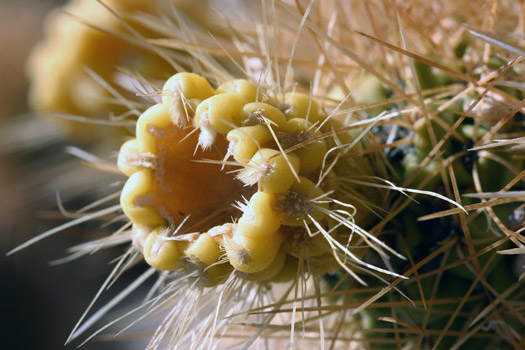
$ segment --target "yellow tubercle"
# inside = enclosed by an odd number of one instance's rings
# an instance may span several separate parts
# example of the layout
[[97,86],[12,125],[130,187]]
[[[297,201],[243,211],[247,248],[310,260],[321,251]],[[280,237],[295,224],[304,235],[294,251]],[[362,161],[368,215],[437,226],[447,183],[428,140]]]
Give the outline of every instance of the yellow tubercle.
[[318,140],[304,147],[302,147],[294,151],[300,161],[301,165],[300,174],[303,175],[308,175],[321,167],[327,152],[327,146],[323,140]]
[[126,142],[121,146],[118,157],[117,166],[120,171],[125,175],[130,176],[142,168],[138,165],[137,158],[139,154],[139,147],[137,139],[131,139]]
[[222,254],[219,246],[215,240],[207,233],[202,233],[199,237],[195,242],[191,244],[185,252],[185,256],[192,257],[203,263],[205,266],[209,266],[218,261],[218,260]]
[[262,95],[257,93],[257,87],[246,79],[235,79],[222,84],[216,89],[215,94],[233,93],[241,95],[249,102],[262,101]]
[[234,159],[241,164],[248,164],[256,152],[272,140],[272,136],[266,125],[255,125],[253,126],[246,126],[231,130],[227,135],[227,140],[230,141],[230,152],[232,152]]
[[320,196],[324,194],[323,190],[313,182],[310,180],[304,177],[300,177],[301,182],[294,182],[289,191],[293,191],[307,196],[310,198],[315,198]]
[[185,126],[189,116],[192,117],[195,111],[191,101],[201,101],[206,99],[213,95],[213,89],[207,80],[201,76],[193,73],[182,72],[184,73],[178,73],[169,78],[164,85],[162,95],[162,103],[168,107],[169,114],[172,121],[176,126]]
[[226,253],[231,265],[237,270],[249,273],[254,273],[262,271],[271,265],[277,254],[281,245],[283,239],[279,233],[277,231],[258,237],[242,235],[237,232],[232,237],[224,236],[224,242]]
[[122,191],[120,199],[120,203],[123,211],[133,223],[140,225],[151,226],[159,226],[165,224],[165,220],[161,218],[155,210],[149,205],[150,199],[148,198],[152,185],[152,181],[151,170],[147,169],[143,169],[131,175],[128,179]]
[[289,153],[284,156],[280,151],[268,148],[263,148],[254,155],[248,165],[249,166],[239,177],[244,181],[249,184],[250,175],[258,183],[259,191],[269,193],[284,193],[288,190],[295,180],[295,175],[299,173],[300,165],[299,159],[294,153]]
[[153,106],[146,110],[139,118],[136,125],[136,135],[140,151],[146,153],[157,154],[157,139],[162,137],[163,129],[171,125],[172,123],[168,113],[168,107],[164,104],[160,103]]
[[248,102],[242,95],[233,93],[223,93],[209,98],[200,103],[196,111],[194,121],[194,125],[198,127],[211,127],[215,131],[222,134],[226,134],[232,129],[241,125],[241,117],[240,112],[243,106]]
[[313,124],[322,121],[327,117],[320,110],[319,106],[315,100],[311,99],[309,95],[297,92],[291,92],[285,94],[284,101],[279,104],[281,108],[287,119],[302,118],[307,120]]
[[268,193],[256,192],[251,198],[247,208],[237,223],[237,227],[236,234],[249,237],[262,237],[271,235],[280,227],[283,214],[276,209],[277,204],[278,204],[276,195]]
[[240,112],[240,116],[242,120],[242,125],[247,126],[255,125],[260,124],[265,124],[266,119],[272,127],[274,124],[280,128],[284,127],[286,123],[286,118],[282,111],[275,107],[267,103],[259,102],[249,103],[244,106]]
[[318,136],[321,134],[313,131],[312,122],[303,118],[292,118],[287,120],[283,127],[283,131],[289,134],[297,133],[302,132],[311,132],[314,136]]
[[173,240],[170,240],[163,236],[159,235],[158,230],[156,230],[148,235],[144,245],[143,255],[147,263],[151,266],[159,270],[163,270],[172,271],[180,268],[179,261],[182,255],[177,246],[177,242]]

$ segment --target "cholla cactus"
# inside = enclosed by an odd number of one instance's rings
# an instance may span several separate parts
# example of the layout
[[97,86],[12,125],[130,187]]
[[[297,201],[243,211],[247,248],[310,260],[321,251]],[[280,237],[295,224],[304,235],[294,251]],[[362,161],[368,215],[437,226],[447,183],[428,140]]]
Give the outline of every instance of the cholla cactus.
[[[354,223],[356,207],[350,203],[354,197],[343,191],[345,179],[369,175],[373,168],[364,158],[357,162],[340,159],[341,155],[352,151],[360,151],[366,142],[346,132],[337,134],[340,124],[328,117],[309,96],[296,92],[285,94],[283,98],[270,96],[245,79],[226,82],[215,89],[202,77],[192,73],[178,73],[167,81],[162,91],[162,102],[149,108],[137,121],[137,138],[126,142],[120,152],[119,167],[129,178],[121,194],[121,208],[133,224],[138,235],[136,242],[150,265],[161,270],[176,270],[180,259],[187,258],[207,267],[219,263],[223,252],[230,270],[248,273],[248,280],[270,279],[282,271],[286,258],[290,261],[319,257],[318,264],[323,272],[335,264],[333,260],[354,259],[353,264],[365,264],[346,248],[353,243],[351,232],[382,251],[387,247]],[[208,232],[192,234],[184,233],[203,229]]]
[[133,17],[157,39],[147,39],[149,55],[159,54],[192,72],[172,72],[160,83],[141,71],[139,97],[121,101],[140,118],[127,118],[135,127],[135,137],[124,142],[118,155],[118,169],[128,177],[120,192],[120,204],[80,217],[62,228],[122,210],[125,215],[124,226],[108,239],[83,246],[81,253],[100,246],[130,245],[107,282],[108,284],[132,265],[144,261],[151,267],[133,284],[74,331],[71,338],[79,336],[125,296],[157,272],[159,276],[144,304],[131,312],[140,320],[164,318],[153,326],[155,332],[147,348],[193,348],[261,345],[272,349],[284,343],[292,347],[441,349],[500,348],[519,349],[525,346],[524,297],[521,286],[524,243],[524,189],[522,52],[518,46],[498,39],[501,31],[523,36],[524,6],[517,2],[488,2],[473,11],[474,3],[445,1],[409,4],[377,0],[368,2],[261,2],[261,11],[244,10],[229,32],[220,27],[221,38],[179,34],[183,31],[201,33],[203,23],[185,26],[176,12],[154,12]]

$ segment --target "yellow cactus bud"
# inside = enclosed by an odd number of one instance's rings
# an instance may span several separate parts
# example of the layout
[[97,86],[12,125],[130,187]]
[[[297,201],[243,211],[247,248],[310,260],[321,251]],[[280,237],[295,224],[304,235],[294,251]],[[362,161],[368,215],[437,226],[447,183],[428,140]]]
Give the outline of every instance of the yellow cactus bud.
[[265,124],[265,120],[268,120],[272,126],[272,122],[282,129],[286,123],[286,118],[282,111],[275,107],[269,104],[260,102],[254,103],[248,103],[242,108],[240,116],[242,120],[242,126],[249,126],[261,124]]
[[310,98],[310,96],[302,93],[296,92],[286,93],[283,102],[278,103],[279,109],[281,109],[287,118],[288,119],[296,118],[300,118],[305,119],[312,123],[315,123],[323,120],[327,117],[320,110],[319,106],[316,101]]
[[323,140],[318,140],[304,147],[302,147],[294,151],[301,163],[301,167],[300,172],[301,175],[309,175],[314,171],[320,168],[323,163],[324,158],[327,152],[327,146]]
[[166,128],[172,124],[168,112],[168,107],[164,104],[156,104],[145,111],[138,120],[136,126],[136,135],[140,151],[146,153],[157,153],[157,139],[161,138],[166,133],[162,129]]
[[282,236],[276,231],[269,234],[257,237],[242,235],[237,232],[231,237],[225,236],[224,241],[225,249],[229,260],[232,266],[236,269],[243,272],[254,273],[262,271],[272,264],[282,243]]
[[207,233],[202,233],[199,237],[195,242],[191,244],[185,252],[186,256],[195,258],[206,266],[209,266],[218,261],[218,260],[222,253],[221,254],[220,248],[216,241]]
[[222,84],[216,89],[215,94],[233,93],[242,95],[248,102],[262,101],[262,95],[257,93],[257,87],[253,84],[247,80],[243,79],[235,79],[237,80],[232,80]]
[[121,146],[118,157],[117,166],[120,171],[125,175],[130,176],[141,169],[140,164],[140,153],[138,144],[137,139],[131,139],[126,142]]
[[213,95],[213,89],[206,79],[199,75],[192,73],[182,72],[184,73],[178,73],[167,80],[163,88],[162,102],[168,107],[169,115],[173,123],[179,127],[186,125],[187,118],[193,116],[194,111],[192,106],[184,105],[191,100],[196,100],[201,101],[206,99]]
[[230,141],[230,151],[233,155],[235,160],[240,163],[245,164],[249,163],[252,158],[258,150],[273,139],[271,134],[266,125],[255,125],[253,126],[246,126],[231,130],[227,135],[227,140]]
[[131,221],[136,224],[148,226],[159,226],[165,224],[165,220],[158,215],[154,208],[149,205],[151,201],[148,197],[150,193],[152,185],[151,174],[151,170],[145,169],[131,175],[127,181],[121,193],[120,201],[122,209]]
[[314,129],[312,122],[303,118],[292,118],[287,120],[285,125],[283,127],[283,131],[287,133],[292,134],[302,132],[307,132],[309,131],[316,136],[320,135],[320,133],[316,133],[312,130]]
[[[122,36],[126,31],[123,20],[95,1],[71,0],[64,7],[54,10],[45,21],[46,40],[40,43],[28,59],[28,74],[31,81],[29,96],[31,106],[39,111],[79,115],[89,117],[107,116],[110,110],[116,114],[124,113],[128,110],[107,103],[107,98],[111,97],[107,90],[86,72],[86,66],[116,91],[123,92],[122,87],[115,83],[115,67],[120,66],[140,73],[144,76],[152,78],[164,78],[167,71],[173,69],[155,53],[124,40]],[[102,138],[107,142],[106,136],[123,135],[123,130],[116,128],[101,129],[89,124],[62,118],[53,118],[69,135],[77,139],[81,138],[85,141]],[[121,15],[125,13],[132,16],[147,12],[151,13],[159,11],[158,3],[141,0],[123,1],[105,1],[106,5]],[[129,23],[141,36],[148,37],[152,32],[135,21]],[[87,23],[94,24],[105,30],[97,30]]]
[[279,229],[283,215],[284,214],[275,209],[278,204],[276,195],[268,193],[258,192],[252,196],[248,205],[244,213],[238,222],[237,227],[236,234],[251,237],[263,237],[271,234],[275,231]]
[[247,101],[241,94],[225,93],[223,94],[213,96],[203,101],[197,108],[194,123],[196,126],[200,126],[207,121],[215,131],[224,134],[226,134],[235,127],[241,125],[241,118],[240,111]]
[[181,256],[181,252],[180,252],[176,241],[166,239],[166,237],[159,235],[158,230],[149,234],[144,245],[143,255],[147,263],[151,266],[159,270],[163,270],[172,271],[180,268],[179,264],[179,260]]
[[254,155],[251,160],[248,167],[238,176],[245,184],[249,185],[257,183],[261,192],[272,193],[284,193],[288,190],[295,180],[295,174],[297,174],[300,168],[300,162],[298,158],[295,154],[291,153],[284,155],[278,150],[263,148]]
[[231,130],[241,125],[240,112],[242,108],[248,101],[242,95],[230,93],[221,94],[213,96],[201,102],[197,108],[193,122],[196,127],[200,128],[199,145],[204,149],[210,148],[214,141],[217,133],[226,134]]

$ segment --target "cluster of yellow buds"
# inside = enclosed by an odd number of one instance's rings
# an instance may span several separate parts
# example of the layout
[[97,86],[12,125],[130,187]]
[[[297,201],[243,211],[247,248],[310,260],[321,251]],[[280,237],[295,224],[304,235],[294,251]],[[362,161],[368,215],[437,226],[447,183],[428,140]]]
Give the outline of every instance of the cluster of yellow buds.
[[[349,140],[350,134],[333,132],[341,127],[337,121],[331,119],[308,94],[293,92],[278,96],[270,96],[247,80],[240,79],[227,82],[214,89],[206,79],[194,73],[178,73],[169,79],[162,90],[162,102],[145,111],[136,123],[136,139],[129,140],[120,148],[118,168],[129,177],[120,196],[122,209],[134,225],[135,245],[141,249],[147,263],[160,270],[175,270],[190,266],[199,268],[213,281],[219,281],[235,269],[249,280],[284,280],[297,266],[298,258],[322,261],[320,269],[334,268],[333,244],[325,239],[335,231],[333,221],[329,216],[329,184],[323,171],[329,161]],[[242,203],[243,196],[251,197]]]
[[[39,44],[28,60],[28,74],[32,81],[29,97],[30,103],[35,110],[49,112],[91,117],[102,117],[108,113],[108,100],[111,96],[104,84],[114,89],[119,90],[115,77],[116,67],[121,66],[133,71],[139,71],[146,76],[156,78],[163,78],[170,67],[159,55],[147,49],[129,34],[123,20],[96,1],[86,0],[76,0],[55,11],[48,17],[45,24],[46,40]],[[151,2],[140,0],[104,0],[104,5],[123,16],[132,16],[144,12],[153,12],[158,7]],[[75,133],[75,137],[88,139],[100,133],[100,127],[95,134],[89,132],[89,125],[61,118],[57,120],[66,131]],[[133,24],[133,30],[144,36],[150,35],[148,29],[138,24]],[[92,71],[103,84],[88,74],[87,70]],[[112,108],[114,113],[120,113],[125,111]]]
[[[29,104],[37,111],[47,113],[58,113],[79,117],[82,122],[74,118],[53,118],[66,131],[77,139],[90,140],[94,138],[102,139],[101,128],[96,129],[86,122],[86,118],[104,118],[110,113],[118,115],[129,112],[129,106],[122,107],[119,98],[127,97],[128,83],[120,78],[125,73],[119,73],[118,67],[122,67],[125,71],[142,76],[150,80],[164,80],[176,69],[182,69],[182,65],[187,65],[184,60],[173,62],[171,57],[162,57],[161,49],[155,47],[147,41],[156,38],[158,34],[148,21],[148,17],[167,9],[183,13],[186,18],[201,24],[206,29],[218,27],[213,9],[209,7],[208,0],[106,0],[102,2],[91,0],[71,0],[65,5],[53,11],[46,19],[44,28],[46,39],[39,43],[28,59],[27,74],[31,81],[29,96]],[[121,130],[115,129],[108,134],[122,134]]]

